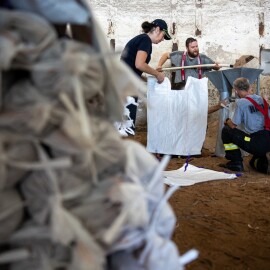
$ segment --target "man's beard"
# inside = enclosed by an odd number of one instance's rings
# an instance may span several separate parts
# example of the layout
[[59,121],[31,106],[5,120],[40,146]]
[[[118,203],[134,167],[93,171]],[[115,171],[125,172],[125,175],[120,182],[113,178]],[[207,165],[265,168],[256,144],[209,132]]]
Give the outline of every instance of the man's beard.
[[199,52],[200,51],[197,51],[193,53],[189,51],[188,50],[188,55],[192,58],[194,58],[198,56]]

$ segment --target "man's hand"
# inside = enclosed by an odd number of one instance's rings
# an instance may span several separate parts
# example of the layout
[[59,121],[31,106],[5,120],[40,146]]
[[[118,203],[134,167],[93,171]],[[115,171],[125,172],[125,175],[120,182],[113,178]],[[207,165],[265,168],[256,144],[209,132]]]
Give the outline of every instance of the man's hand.
[[219,70],[221,67],[220,68],[219,63],[215,62],[215,66],[212,68],[215,70]]
[[229,118],[228,118],[224,121],[224,125],[228,125],[227,122],[231,119]]
[[230,118],[228,118],[224,121],[224,125],[228,126],[233,129],[234,128],[235,128],[238,126],[234,124]]
[[220,108],[227,108],[228,110],[228,107],[226,107],[230,104],[229,103],[228,99],[225,99],[221,101],[220,102],[219,106],[220,104]]

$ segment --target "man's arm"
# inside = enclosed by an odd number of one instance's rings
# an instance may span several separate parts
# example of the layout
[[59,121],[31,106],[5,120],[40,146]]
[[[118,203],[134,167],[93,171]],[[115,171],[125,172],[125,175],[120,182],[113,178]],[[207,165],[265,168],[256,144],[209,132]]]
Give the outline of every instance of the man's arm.
[[217,111],[222,108],[226,107],[228,104],[228,100],[226,99],[221,101],[216,105],[212,106],[208,108],[208,114],[210,114]]
[[218,63],[218,62],[213,61],[212,59],[204,54],[199,54],[201,55],[203,64],[215,64],[215,66],[209,69],[212,70],[210,69],[219,70],[221,68]]
[[210,114],[217,111],[222,108],[220,104],[219,104],[212,106],[208,108],[208,114]]
[[158,65],[156,69],[159,71],[161,71],[163,65],[169,58],[170,60],[170,53],[167,52],[163,54],[160,59],[158,63]]

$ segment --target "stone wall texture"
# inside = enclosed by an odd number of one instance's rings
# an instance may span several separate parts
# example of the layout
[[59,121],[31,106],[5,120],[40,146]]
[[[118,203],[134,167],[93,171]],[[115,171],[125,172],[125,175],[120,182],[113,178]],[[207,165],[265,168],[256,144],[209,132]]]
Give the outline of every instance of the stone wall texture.
[[[120,0],[91,0],[89,2],[108,39],[108,42],[113,45],[116,52],[121,52],[127,42],[135,36],[141,33],[141,25],[143,21],[152,21],[157,18],[163,19],[168,23],[170,33],[173,38],[169,41],[164,41],[157,45],[153,45],[153,50],[152,59],[150,65],[155,67],[162,53],[173,50],[173,48],[184,51],[186,38],[193,37],[197,39],[199,44],[200,52],[204,53],[219,63],[234,64],[237,59],[244,55],[251,55],[255,58],[244,66],[256,68],[260,68],[260,53],[261,49],[270,49],[270,0],[217,0],[213,1],[207,0],[138,0],[134,1]],[[260,76],[260,93],[270,99],[270,81],[269,74],[265,76]],[[219,98],[219,93],[209,82],[209,105],[215,104]],[[137,121],[137,125],[145,125],[146,121],[145,113],[145,109],[142,104],[139,109],[139,113]],[[169,60],[165,65],[170,65]]]

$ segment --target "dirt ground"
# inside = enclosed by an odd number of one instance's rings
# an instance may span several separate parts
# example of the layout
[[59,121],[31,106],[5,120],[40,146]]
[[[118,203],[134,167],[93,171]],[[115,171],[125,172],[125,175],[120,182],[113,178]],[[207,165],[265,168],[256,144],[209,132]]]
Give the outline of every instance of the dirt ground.
[[[270,176],[255,172],[248,164],[250,156],[246,156],[244,161],[245,171],[241,176],[233,180],[220,180],[207,182],[188,187],[184,187],[175,192],[170,201],[177,218],[177,224],[173,238],[178,247],[181,255],[192,248],[196,248],[200,253],[199,258],[195,261],[189,264],[185,269],[192,270],[206,270],[210,269],[227,270],[270,270],[270,264]],[[225,158],[219,157],[212,157],[215,144],[216,132],[216,123],[214,122],[208,126],[208,131],[206,141],[200,158],[192,158],[189,164],[219,171],[225,171],[218,164],[226,162]],[[185,159],[177,158],[172,158],[166,170],[172,170],[177,169],[185,163]],[[134,139],[146,146],[147,134],[145,131],[137,131]]]

